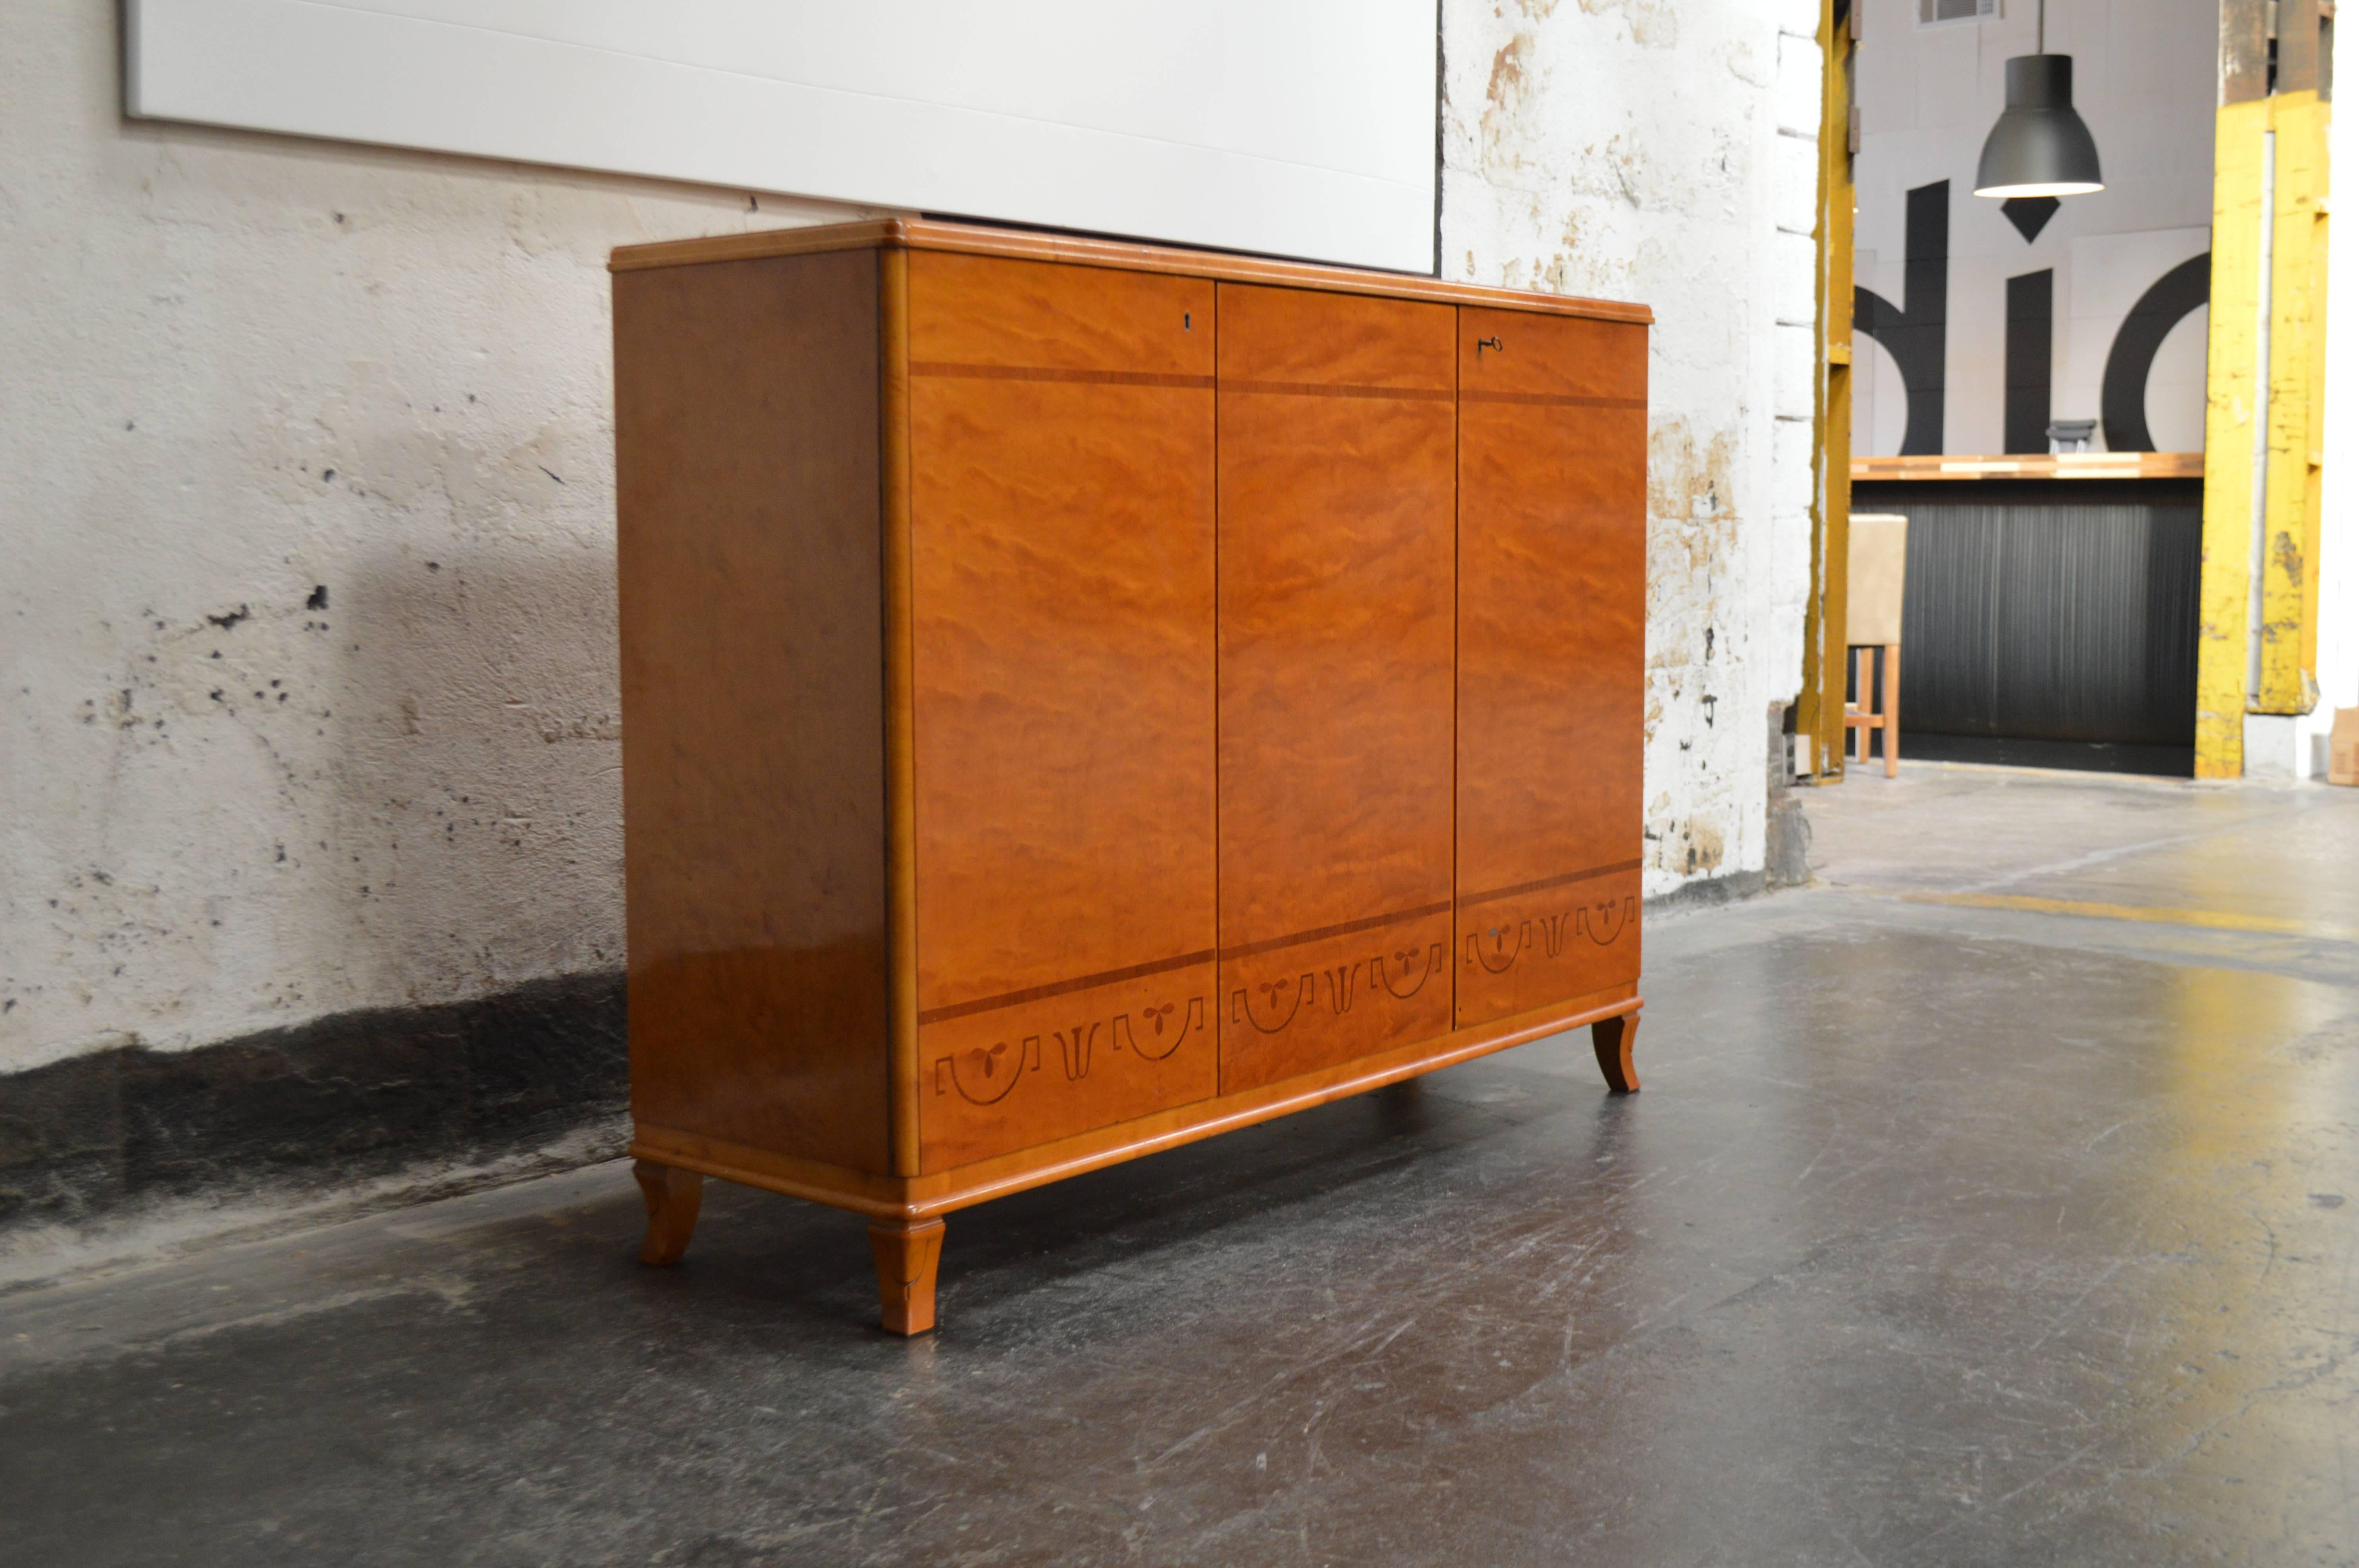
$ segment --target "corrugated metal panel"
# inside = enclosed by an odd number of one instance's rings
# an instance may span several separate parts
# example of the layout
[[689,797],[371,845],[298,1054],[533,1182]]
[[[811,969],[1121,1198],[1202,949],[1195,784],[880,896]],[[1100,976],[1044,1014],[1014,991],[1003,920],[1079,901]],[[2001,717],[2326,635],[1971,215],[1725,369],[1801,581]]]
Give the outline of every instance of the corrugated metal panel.
[[1962,483],[1855,484],[1854,510],[1903,513],[1910,517],[1901,671],[1903,752],[1908,732],[2174,746],[2192,744],[2201,538],[2201,484],[2175,481],[2041,483],[1981,481]]

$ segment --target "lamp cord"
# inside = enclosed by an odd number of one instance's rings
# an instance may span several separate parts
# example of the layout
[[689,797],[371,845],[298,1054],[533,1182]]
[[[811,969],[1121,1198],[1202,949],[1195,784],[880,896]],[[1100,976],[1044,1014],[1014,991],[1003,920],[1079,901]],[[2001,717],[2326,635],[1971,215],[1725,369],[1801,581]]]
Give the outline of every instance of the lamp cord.
[[2037,16],[2037,40],[2036,53],[2045,54],[2044,39],[2045,0],[2038,0]]

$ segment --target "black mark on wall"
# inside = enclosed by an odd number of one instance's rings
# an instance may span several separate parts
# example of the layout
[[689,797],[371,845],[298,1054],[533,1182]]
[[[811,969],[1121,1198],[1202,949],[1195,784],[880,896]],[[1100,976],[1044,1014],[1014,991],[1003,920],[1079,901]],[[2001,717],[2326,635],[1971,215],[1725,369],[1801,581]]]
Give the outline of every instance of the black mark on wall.
[[1904,304],[1897,308],[1866,287],[1854,290],[1854,328],[1883,345],[1897,364],[1907,397],[1908,417],[1900,455],[1933,455],[1942,451],[1946,365],[1946,317],[1949,184],[1942,180],[1908,192]]
[[628,1096],[625,987],[620,973],[590,973],[537,981],[470,1001],[349,1012],[190,1051],[105,1050],[0,1078],[0,1227],[45,1221],[78,1224],[149,1199],[263,1190],[317,1191],[387,1175],[421,1162],[483,1162],[536,1150],[625,1110]]

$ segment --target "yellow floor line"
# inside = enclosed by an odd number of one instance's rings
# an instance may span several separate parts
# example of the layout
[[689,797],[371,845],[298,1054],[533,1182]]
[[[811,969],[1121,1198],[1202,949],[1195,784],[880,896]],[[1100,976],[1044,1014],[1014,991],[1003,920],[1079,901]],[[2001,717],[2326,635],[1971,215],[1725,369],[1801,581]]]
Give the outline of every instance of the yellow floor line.
[[1893,893],[1909,902],[2154,924],[2160,924],[2343,941],[2359,941],[2359,931],[2315,925],[2297,920],[2210,910],[2123,904],[2010,894],[1917,892]]

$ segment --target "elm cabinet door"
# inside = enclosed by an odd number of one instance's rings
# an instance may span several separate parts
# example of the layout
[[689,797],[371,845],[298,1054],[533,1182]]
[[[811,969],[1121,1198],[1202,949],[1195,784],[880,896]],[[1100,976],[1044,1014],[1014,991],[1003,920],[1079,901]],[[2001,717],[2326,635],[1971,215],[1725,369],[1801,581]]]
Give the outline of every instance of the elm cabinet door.
[[1450,945],[1455,374],[1453,308],[1295,289],[1222,284],[1219,290],[1220,989],[1221,1090],[1229,1093],[1447,1033],[1451,1025]]
[[1459,579],[1456,1021],[1471,1026],[1637,979],[1644,711],[1646,329],[1636,326],[1463,307],[1460,312]]
[[921,1167],[936,1171],[1199,1099],[1215,1093],[1213,285],[1201,279],[920,251],[908,257],[914,813]]

